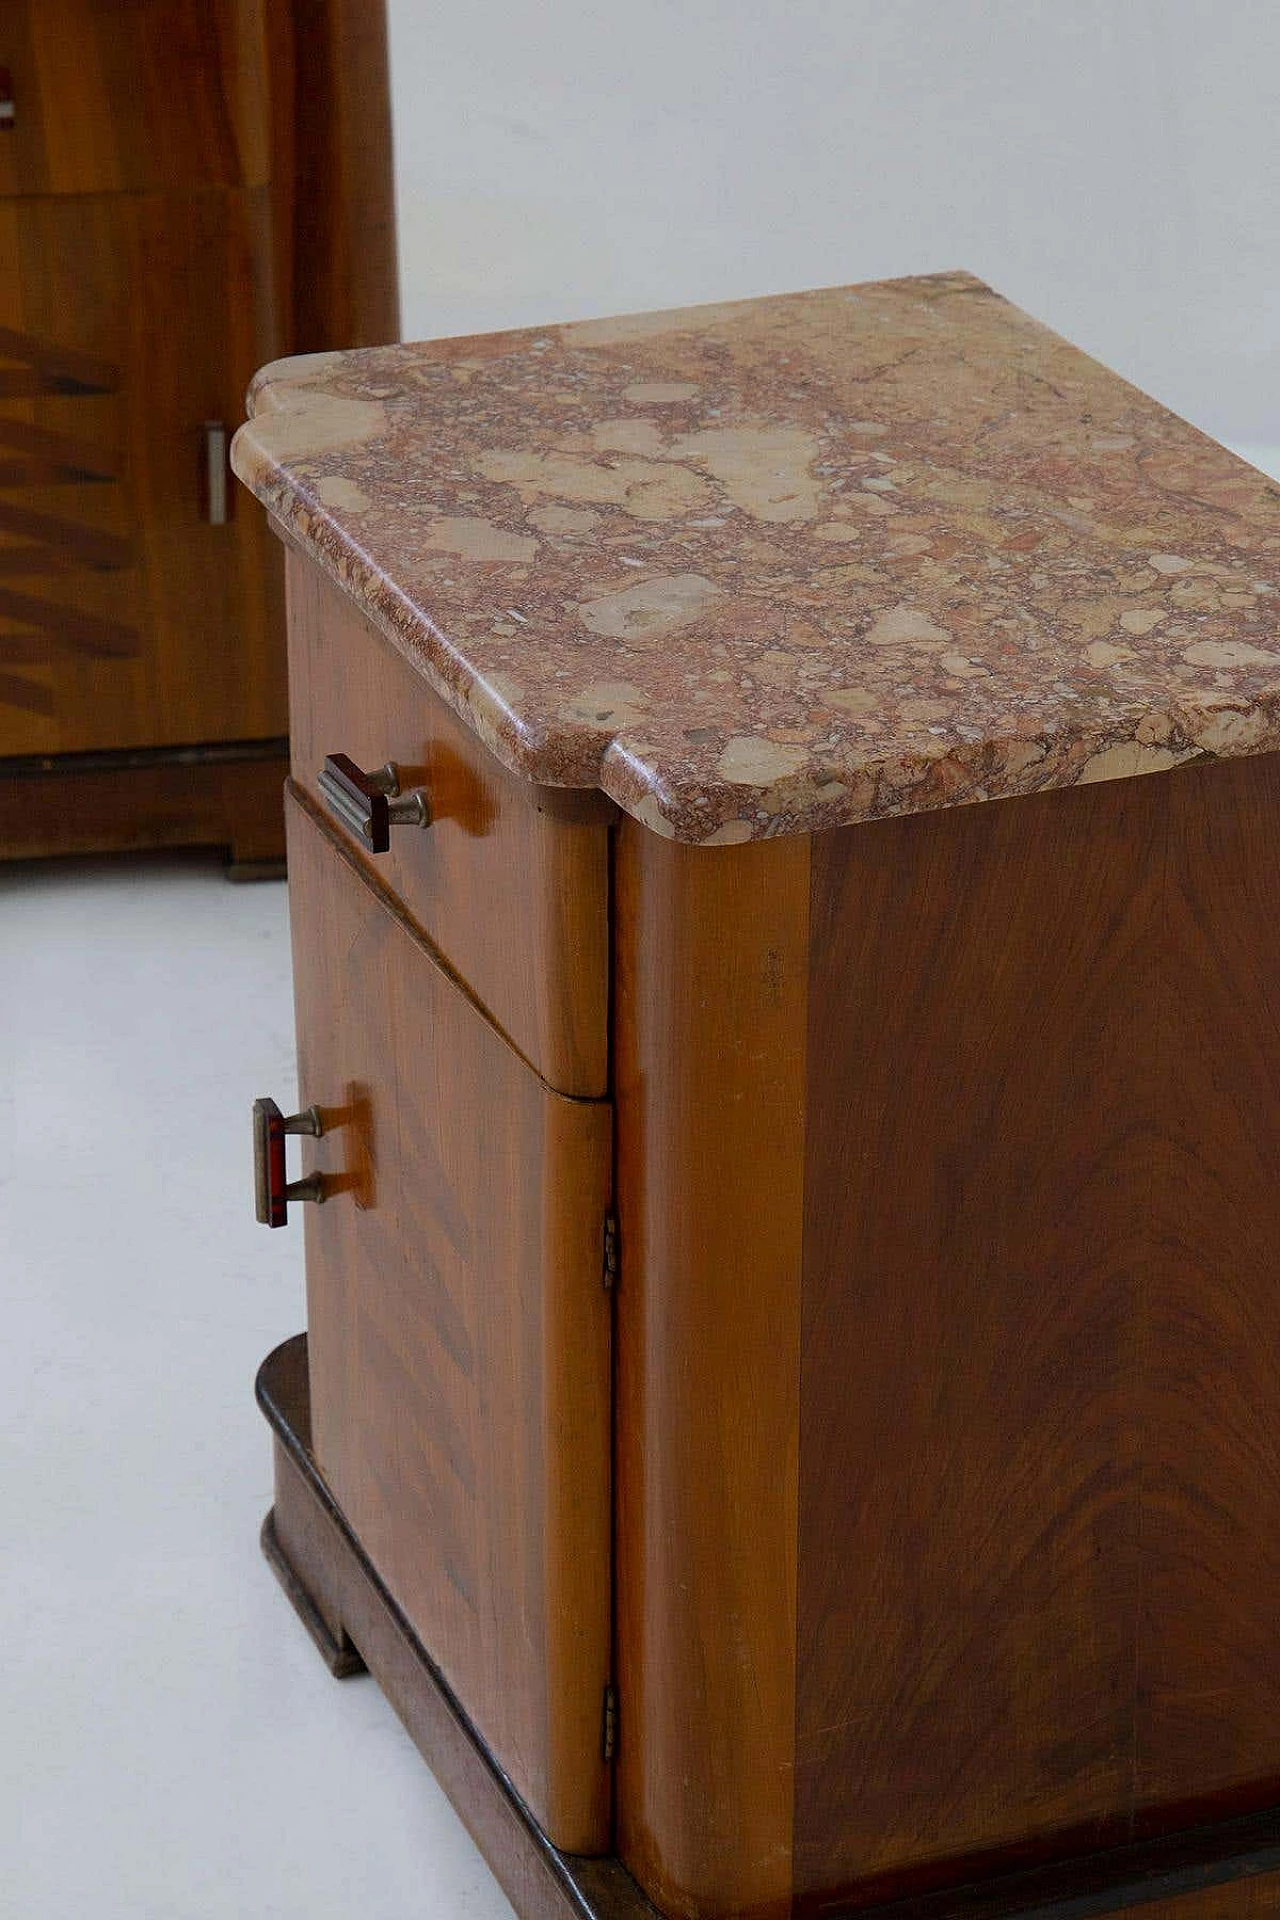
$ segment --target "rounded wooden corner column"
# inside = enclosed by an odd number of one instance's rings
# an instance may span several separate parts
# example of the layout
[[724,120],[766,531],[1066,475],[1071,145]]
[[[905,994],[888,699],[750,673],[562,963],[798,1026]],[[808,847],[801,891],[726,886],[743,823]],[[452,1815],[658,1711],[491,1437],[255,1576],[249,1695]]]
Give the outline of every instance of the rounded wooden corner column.
[[618,1189],[623,1271],[616,1302],[617,1670],[620,1723],[616,1800],[619,1857],[665,1914],[783,1916],[791,1905],[800,1335],[808,944],[809,841],[804,837],[711,850],[674,844],[624,818],[617,833],[615,1022]]

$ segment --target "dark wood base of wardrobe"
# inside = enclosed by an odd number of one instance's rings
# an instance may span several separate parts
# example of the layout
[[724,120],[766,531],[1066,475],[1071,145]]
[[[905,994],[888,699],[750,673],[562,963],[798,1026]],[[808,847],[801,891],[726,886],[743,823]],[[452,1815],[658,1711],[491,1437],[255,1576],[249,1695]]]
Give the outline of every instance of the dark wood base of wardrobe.
[[[261,1533],[264,1553],[331,1672],[340,1678],[366,1669],[374,1675],[477,1844],[521,1920],[658,1920],[657,1912],[616,1858],[590,1859],[562,1854],[550,1845],[498,1767],[367,1559],[312,1459],[306,1335],[301,1333],[269,1354],[258,1373],[257,1399],[274,1435],[275,1501]],[[1163,1839],[1076,1859],[1062,1866],[1011,1874],[976,1885],[858,1910],[858,1920],[1083,1920],[1127,1911],[1144,1920],[1250,1920],[1280,1912],[1280,1808]],[[853,1910],[811,1904],[805,1910],[828,1920],[854,1920]]]
[[287,740],[269,740],[119,752],[0,759],[0,858],[9,859],[122,852],[193,846],[225,847],[231,878],[281,877],[284,870],[283,784],[288,771]]

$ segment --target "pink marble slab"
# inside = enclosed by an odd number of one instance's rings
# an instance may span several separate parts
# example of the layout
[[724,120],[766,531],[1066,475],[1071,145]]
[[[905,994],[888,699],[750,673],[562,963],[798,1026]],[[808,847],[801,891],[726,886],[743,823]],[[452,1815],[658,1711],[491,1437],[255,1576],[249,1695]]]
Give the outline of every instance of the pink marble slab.
[[1194,758],[1248,754],[1280,747],[1280,494],[1270,481],[966,274],[946,274],[685,310],[281,361],[258,374],[233,455],[236,472],[507,765],[537,782],[600,788],[658,833],[719,845],[1168,768]]

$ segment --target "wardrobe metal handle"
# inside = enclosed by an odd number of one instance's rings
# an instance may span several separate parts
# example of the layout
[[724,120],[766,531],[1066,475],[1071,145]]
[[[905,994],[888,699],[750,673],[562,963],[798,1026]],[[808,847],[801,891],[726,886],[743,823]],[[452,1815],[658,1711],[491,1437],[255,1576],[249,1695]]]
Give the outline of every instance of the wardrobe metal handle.
[[205,517],[208,524],[221,526],[227,523],[229,515],[228,452],[228,438],[226,426],[222,421],[208,420],[203,425],[204,468],[203,482]]
[[390,828],[395,825],[429,826],[432,819],[426,794],[420,788],[402,797],[398,771],[392,761],[370,774],[363,771],[346,754],[327,755],[317,781],[319,792],[336,818],[373,854],[388,851]]
[[259,1223],[274,1228],[286,1225],[289,1202],[310,1201],[322,1203],[326,1196],[324,1178],[318,1172],[292,1183],[286,1177],[285,1136],[293,1133],[319,1138],[325,1131],[319,1111],[314,1105],[295,1115],[284,1116],[274,1099],[264,1097],[255,1101],[253,1107],[253,1130],[256,1216]]

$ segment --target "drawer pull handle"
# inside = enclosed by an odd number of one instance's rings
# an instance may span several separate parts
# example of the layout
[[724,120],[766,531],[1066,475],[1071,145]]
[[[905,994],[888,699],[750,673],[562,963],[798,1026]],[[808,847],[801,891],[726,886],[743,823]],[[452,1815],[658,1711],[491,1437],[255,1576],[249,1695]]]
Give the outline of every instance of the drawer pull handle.
[[365,773],[344,754],[327,755],[317,785],[332,814],[373,854],[388,851],[390,827],[397,825],[429,826],[431,818],[427,796],[420,788],[402,797],[398,772],[392,761],[372,773]]
[[259,1098],[253,1105],[254,1160],[256,1216],[259,1223],[275,1228],[287,1224],[287,1207],[290,1202],[306,1201],[323,1202],[326,1196],[323,1175],[316,1173],[294,1182],[287,1181],[285,1157],[285,1138],[289,1133],[320,1137],[324,1129],[319,1111],[314,1105],[295,1115],[285,1116],[272,1098]]
[[229,501],[227,443],[228,438],[225,423],[211,419],[205,422],[202,431],[204,455],[203,491],[204,517],[208,524],[218,526],[225,525],[229,517]]

